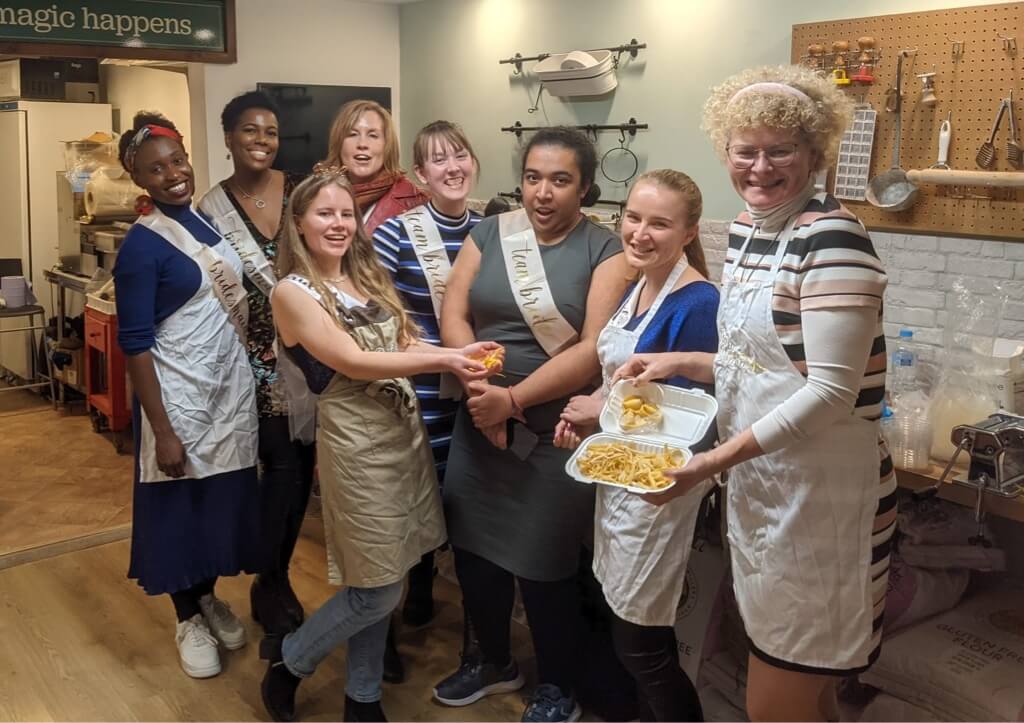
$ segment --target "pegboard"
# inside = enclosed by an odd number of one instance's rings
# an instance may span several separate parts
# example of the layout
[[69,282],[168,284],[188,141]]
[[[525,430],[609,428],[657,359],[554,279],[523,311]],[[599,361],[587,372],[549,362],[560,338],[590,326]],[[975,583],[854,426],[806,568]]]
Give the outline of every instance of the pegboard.
[[[878,111],[870,178],[891,167],[895,128],[895,114],[885,111],[886,89],[894,85],[898,53],[902,49],[918,49],[903,62],[903,116],[900,166],[905,170],[928,168],[937,161],[939,126],[952,110],[952,138],[949,164],[955,170],[980,170],[974,160],[979,148],[988,138],[1001,100],[1007,96],[1012,87],[1019,142],[1024,143],[1024,85],[1021,68],[1024,45],[1024,2],[793,25],[791,62],[801,63],[812,43],[824,44],[827,53],[833,41],[847,40],[854,49],[859,36],[875,37],[880,58],[873,70],[875,83],[864,86],[853,84],[844,89],[858,102],[866,102]],[[866,202],[844,201],[869,229],[1024,240],[1024,189],[958,188],[960,194],[995,195],[994,199],[954,198],[952,188],[921,183],[917,203],[906,211],[895,213],[883,211]],[[1006,142],[1009,137],[1009,117],[1004,117],[994,143],[999,153],[992,171],[1014,171],[1006,160]],[[917,74],[935,71],[936,105],[928,107],[920,103],[922,83]],[[1011,52],[999,35],[1015,38],[1016,52]],[[962,54],[955,59],[953,40],[962,42]]]

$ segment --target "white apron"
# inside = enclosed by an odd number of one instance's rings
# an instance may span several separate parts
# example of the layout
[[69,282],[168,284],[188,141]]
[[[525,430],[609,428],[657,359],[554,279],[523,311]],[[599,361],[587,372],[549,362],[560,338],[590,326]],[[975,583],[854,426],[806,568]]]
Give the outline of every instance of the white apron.
[[[873,648],[873,612],[870,573],[873,525],[880,489],[877,424],[851,416],[796,444],[738,465],[729,471],[727,514],[735,595],[749,639],[760,652],[784,662],[815,668],[845,670],[866,665]],[[736,436],[803,387],[807,380],[791,363],[775,331],[772,308],[774,283],[795,224],[795,215],[782,233],[768,278],[762,281],[741,280],[739,265],[755,232],[748,237],[735,262],[724,269],[718,318],[719,345],[714,374],[719,409],[718,426],[722,440]]]
[[[597,485],[596,497],[593,571],[613,612],[622,619],[635,624],[651,626],[670,626],[675,623],[685,581],[688,560],[701,501],[714,482],[708,479],[687,494],[659,507],[628,491],[604,485]],[[623,328],[634,317],[643,284],[639,283],[599,335],[597,349],[607,392],[613,372],[632,355],[641,336],[688,265],[684,255],[675,267],[644,317],[633,331]]]
[[[257,447],[257,420],[253,377],[245,349],[222,303],[215,294],[210,276],[203,264],[196,262],[202,276],[199,288],[189,300],[156,328],[154,347],[150,349],[161,391],[161,397],[172,427],[184,446],[186,454],[185,477],[196,479],[255,466]],[[147,416],[143,411],[140,441],[139,469],[141,482],[158,482],[171,480],[157,468],[154,436]],[[170,219],[145,216],[137,222],[166,235],[189,234],[189,238],[170,242],[179,249],[188,240],[198,243],[185,228]],[[222,240],[211,249],[241,277],[242,262],[228,243]]]

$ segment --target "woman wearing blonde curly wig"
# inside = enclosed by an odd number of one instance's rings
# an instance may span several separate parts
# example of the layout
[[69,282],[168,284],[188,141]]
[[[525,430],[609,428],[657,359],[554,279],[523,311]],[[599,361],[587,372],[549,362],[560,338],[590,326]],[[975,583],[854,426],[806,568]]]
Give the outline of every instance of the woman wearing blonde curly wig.
[[815,191],[812,177],[832,162],[852,104],[829,82],[797,66],[744,71],[715,88],[705,107],[705,127],[726,165],[734,187],[747,206],[731,226],[718,321],[720,345],[718,354],[687,353],[635,356],[616,373],[646,380],[682,375],[698,382],[715,382],[722,446],[696,456],[684,469],[672,473],[678,483],[656,503],[678,496],[709,477],[728,470],[728,523],[735,593],[750,645],[747,703],[751,720],[837,720],[834,681],[867,668],[878,654],[888,569],[889,542],[895,517],[893,470],[877,426],[884,389],[885,351],[880,312],[886,277],[869,237],[858,219],[828,194]]

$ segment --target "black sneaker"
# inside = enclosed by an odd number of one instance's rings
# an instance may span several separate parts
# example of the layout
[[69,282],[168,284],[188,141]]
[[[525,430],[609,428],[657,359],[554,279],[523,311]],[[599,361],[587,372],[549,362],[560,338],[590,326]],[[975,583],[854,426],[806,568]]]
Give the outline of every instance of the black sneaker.
[[488,695],[516,691],[523,687],[525,681],[515,661],[511,660],[505,667],[501,668],[493,664],[480,662],[478,658],[465,659],[457,671],[437,684],[433,691],[434,698],[442,704],[456,707],[469,705]]
[[535,689],[528,702],[521,721],[533,723],[571,722],[580,720],[583,711],[573,696],[566,696],[558,686],[550,684],[541,684]]

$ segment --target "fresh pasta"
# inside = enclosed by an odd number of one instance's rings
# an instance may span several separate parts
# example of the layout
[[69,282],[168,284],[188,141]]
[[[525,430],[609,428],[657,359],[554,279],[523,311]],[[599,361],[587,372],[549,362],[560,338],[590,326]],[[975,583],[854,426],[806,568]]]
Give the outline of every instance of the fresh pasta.
[[622,403],[622,413],[619,420],[620,427],[624,431],[634,431],[644,428],[644,429],[656,426],[661,421],[662,415],[659,406],[638,395],[632,395],[624,399]]
[[499,348],[482,355],[473,358],[481,363],[489,370],[499,367],[503,364],[503,359],[505,351],[503,347],[499,347]]
[[671,485],[671,480],[662,475],[665,470],[679,468],[686,464],[687,459],[683,451],[665,446],[659,452],[644,452],[627,443],[616,442],[590,444],[579,457],[576,463],[580,471],[590,478],[624,486],[640,487],[651,490],[659,490]]

